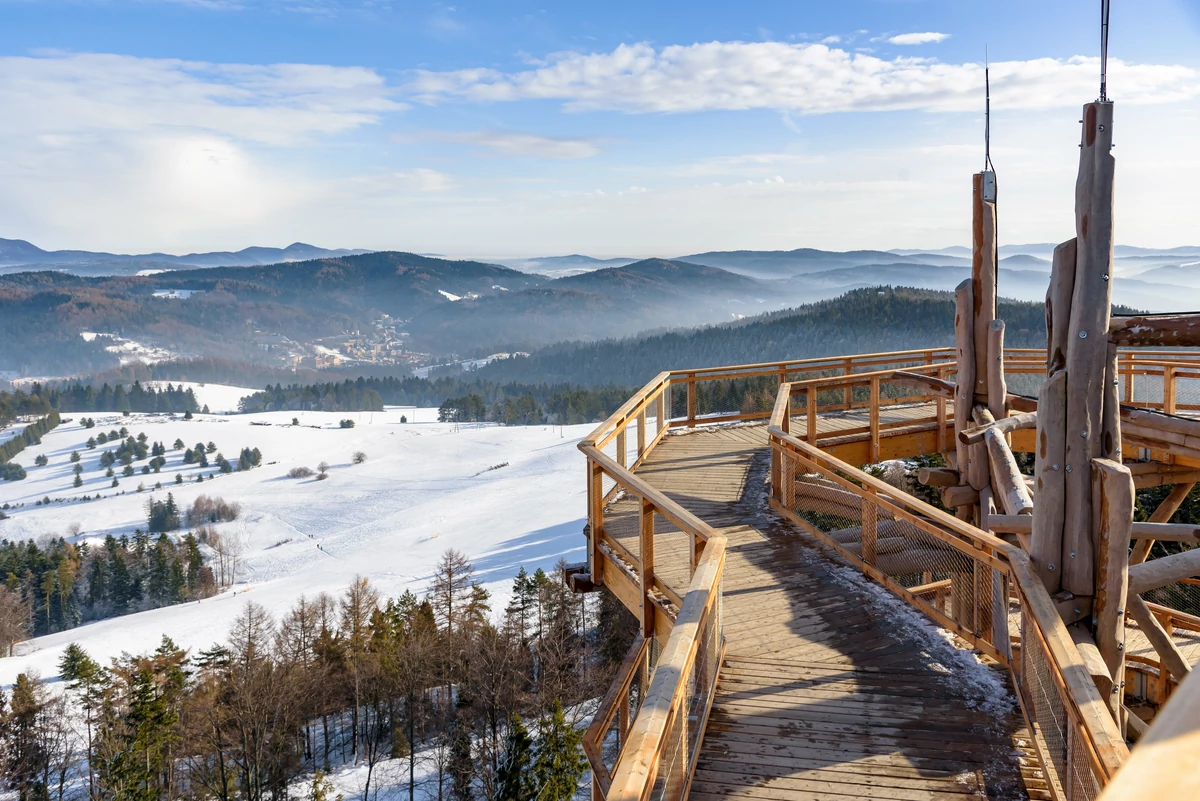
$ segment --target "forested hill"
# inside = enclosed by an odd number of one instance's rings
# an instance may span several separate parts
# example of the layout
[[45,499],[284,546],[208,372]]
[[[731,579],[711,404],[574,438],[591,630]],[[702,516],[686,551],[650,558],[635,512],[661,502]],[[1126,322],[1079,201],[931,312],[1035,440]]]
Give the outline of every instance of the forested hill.
[[[760,362],[953,345],[954,302],[952,293],[900,288],[880,287],[852,291],[835,299],[728,324],[677,333],[589,343],[569,342],[541,349],[526,359],[496,361],[478,370],[472,377],[493,382],[566,382],[584,385],[608,384],[639,386],[662,370]],[[1006,321],[1006,344],[1012,347],[1043,347],[1045,343],[1044,308],[1041,304],[1000,300],[998,316]]]

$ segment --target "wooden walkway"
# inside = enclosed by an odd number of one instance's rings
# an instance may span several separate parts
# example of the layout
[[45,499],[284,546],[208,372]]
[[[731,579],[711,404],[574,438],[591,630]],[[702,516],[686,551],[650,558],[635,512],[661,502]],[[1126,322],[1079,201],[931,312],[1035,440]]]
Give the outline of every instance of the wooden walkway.
[[[669,435],[636,472],[729,538],[723,590],[727,653],[690,795],[691,799],[890,799],[895,800],[1048,797],[1037,773],[1014,699],[1007,713],[981,708],[982,694],[947,657],[950,646],[928,641],[882,606],[874,589],[767,511],[765,483],[769,458],[765,426],[749,425]],[[681,594],[688,585],[686,536],[659,521],[655,538],[655,563],[660,579]],[[637,502],[632,499],[616,500],[606,515],[605,529],[633,553],[638,553]],[[1007,683],[1007,673],[996,669],[996,678]]]

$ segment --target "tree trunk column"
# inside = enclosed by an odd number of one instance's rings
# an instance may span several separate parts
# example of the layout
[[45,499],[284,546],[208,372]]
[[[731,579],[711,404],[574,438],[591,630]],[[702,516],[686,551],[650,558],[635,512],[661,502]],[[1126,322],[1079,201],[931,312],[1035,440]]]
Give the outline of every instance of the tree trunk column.
[[1114,160],[1111,154],[1113,105],[1105,101],[1084,105],[1081,152],[1076,191],[1077,254],[1066,357],[1067,386],[1065,454],[1065,516],[1063,546],[1063,587],[1077,596],[1093,596],[1095,589],[1096,542],[1092,516],[1091,460],[1101,457],[1107,347],[1110,314],[1113,237]]

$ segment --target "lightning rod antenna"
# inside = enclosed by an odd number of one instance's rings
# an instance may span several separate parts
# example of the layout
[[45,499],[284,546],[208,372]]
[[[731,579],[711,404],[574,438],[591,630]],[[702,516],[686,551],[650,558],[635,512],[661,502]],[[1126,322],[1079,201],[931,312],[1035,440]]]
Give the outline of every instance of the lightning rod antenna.
[[985,158],[984,171],[986,172],[993,169],[990,157],[990,90],[989,61],[987,45],[985,43]]
[[1107,61],[1109,26],[1110,0],[1101,0],[1101,69],[1099,102],[1107,102]]

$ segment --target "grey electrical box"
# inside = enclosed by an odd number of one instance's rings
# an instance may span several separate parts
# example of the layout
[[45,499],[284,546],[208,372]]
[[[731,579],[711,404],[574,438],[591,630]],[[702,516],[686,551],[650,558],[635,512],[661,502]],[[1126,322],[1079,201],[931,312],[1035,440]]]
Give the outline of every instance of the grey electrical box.
[[985,171],[982,173],[983,179],[983,200],[987,202],[995,202],[997,195],[995,173],[992,171]]

